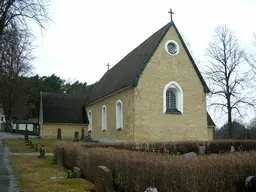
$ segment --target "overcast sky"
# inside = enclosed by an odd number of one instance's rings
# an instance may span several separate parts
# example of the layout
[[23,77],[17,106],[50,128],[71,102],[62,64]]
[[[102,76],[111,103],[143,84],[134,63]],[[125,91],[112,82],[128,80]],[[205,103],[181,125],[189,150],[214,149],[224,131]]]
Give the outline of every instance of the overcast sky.
[[216,26],[225,24],[236,32],[236,34],[244,45],[249,45],[252,39],[252,35],[256,30],[255,20],[256,16],[256,0],[167,0],[107,0],[95,0],[91,1],[81,0],[52,0],[51,17],[54,22],[48,26],[42,39],[39,33],[35,43],[38,47],[35,52],[37,58],[34,63],[35,69],[34,73],[41,75],[49,75],[54,73],[62,78],[67,79],[78,80],[83,82],[92,83],[100,79],[107,69],[107,62],[112,67],[128,53],[156,31],[170,21],[169,9],[172,8],[174,12],[173,20],[181,33],[189,43],[194,56],[200,60],[204,58],[205,50]]

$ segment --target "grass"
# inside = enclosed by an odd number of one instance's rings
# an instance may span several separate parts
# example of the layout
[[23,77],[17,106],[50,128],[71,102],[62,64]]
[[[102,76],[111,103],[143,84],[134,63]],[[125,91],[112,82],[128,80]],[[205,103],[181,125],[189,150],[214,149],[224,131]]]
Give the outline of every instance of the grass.
[[94,188],[93,184],[83,179],[70,179],[50,180],[49,177],[52,176],[66,176],[67,174],[65,170],[61,166],[52,163],[52,157],[46,157],[45,159],[41,159],[37,157],[31,156],[11,156],[11,161],[14,167],[15,173],[16,173],[16,177],[19,183],[21,188],[26,191],[33,192],[43,192],[47,191],[56,192],[62,191],[63,192],[89,192]]
[[47,139],[33,138],[32,141],[34,143],[40,143],[41,145],[44,144],[47,153],[52,153],[53,151],[54,145],[58,142],[73,142],[73,140],[61,139],[62,140],[56,139]]
[[9,139],[7,140],[6,141],[6,142],[8,146],[10,152],[17,153],[27,153],[34,152],[34,150],[30,149],[29,148],[24,141],[24,139]]
[[[8,147],[10,151],[10,152],[17,153],[32,153],[36,151],[34,149],[30,149],[30,147],[25,144],[24,139],[8,139],[7,142]],[[63,140],[65,139],[60,140],[56,139],[45,139],[33,138],[31,139],[33,143],[40,143],[41,145],[44,144],[47,153],[52,153],[53,151],[54,145],[58,142],[72,142],[72,140]],[[79,143],[83,143],[85,142],[81,142]],[[38,153],[37,151],[36,153]]]

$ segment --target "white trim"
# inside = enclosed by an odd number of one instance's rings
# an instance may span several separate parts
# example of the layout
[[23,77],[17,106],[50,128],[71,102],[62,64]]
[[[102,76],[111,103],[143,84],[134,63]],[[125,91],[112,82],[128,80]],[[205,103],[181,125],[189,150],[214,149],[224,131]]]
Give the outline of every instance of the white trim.
[[88,119],[89,123],[88,127],[88,131],[92,131],[92,112],[90,109],[88,112]]
[[183,92],[181,87],[177,82],[173,81],[169,82],[164,88],[163,95],[163,111],[165,114],[166,110],[166,92],[169,88],[173,88],[177,90],[176,93],[176,97],[177,101],[176,102],[177,108],[183,115]]
[[121,100],[118,100],[116,103],[116,129],[117,129],[121,128],[117,125],[119,124],[118,121],[119,117],[118,112],[118,106],[119,102],[121,106],[121,112],[120,117],[121,121],[120,119],[121,123],[120,121],[121,127],[123,130],[123,104]]
[[107,109],[106,105],[103,105],[102,108],[102,131],[106,131],[107,129]]
[[[174,56],[178,54],[179,52],[179,46],[177,42],[173,40],[168,40],[165,44],[165,49],[168,54],[172,56]],[[170,43],[174,43],[175,44],[177,48],[177,52],[175,54],[171,54],[168,50],[168,44]]]

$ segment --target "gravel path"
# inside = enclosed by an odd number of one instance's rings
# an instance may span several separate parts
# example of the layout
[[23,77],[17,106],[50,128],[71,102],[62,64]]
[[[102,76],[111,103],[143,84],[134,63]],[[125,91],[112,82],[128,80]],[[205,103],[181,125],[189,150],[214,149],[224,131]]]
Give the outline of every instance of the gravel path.
[[18,138],[22,136],[20,135],[12,135],[7,133],[1,132],[0,133],[0,191],[7,192],[20,192],[19,187],[18,187],[14,177],[12,168],[11,167],[9,162],[9,158],[10,154],[7,147],[5,145],[3,141],[3,139],[14,138]]
[[[24,138],[24,135],[12,134],[11,134],[4,132],[0,132],[0,191],[3,192],[21,192],[15,180],[14,174],[11,166],[9,160],[9,156],[13,154],[11,153],[10,153],[7,147],[3,142],[4,139],[20,138]],[[28,136],[31,138],[35,137],[37,136]],[[37,155],[39,154],[34,154]]]
[[[13,171],[9,161],[9,156],[14,155],[18,155],[35,156],[39,156],[39,153],[10,153],[8,149],[8,148],[3,141],[4,139],[23,138],[24,138],[24,135],[12,134],[11,134],[4,132],[0,132],[0,192],[22,192],[19,188],[15,179]],[[47,153],[44,155],[49,156],[53,156],[53,153]],[[31,138],[35,137],[37,136],[28,136]]]

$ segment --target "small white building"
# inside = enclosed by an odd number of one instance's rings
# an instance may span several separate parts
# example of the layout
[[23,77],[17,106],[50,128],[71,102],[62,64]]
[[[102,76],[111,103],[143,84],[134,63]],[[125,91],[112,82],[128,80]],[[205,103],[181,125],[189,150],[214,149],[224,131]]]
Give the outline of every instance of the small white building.
[[18,131],[25,131],[27,127],[28,131],[35,133],[39,132],[39,129],[38,118],[31,118],[27,120],[13,120],[12,123],[12,129]]

